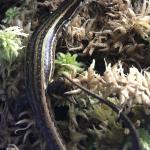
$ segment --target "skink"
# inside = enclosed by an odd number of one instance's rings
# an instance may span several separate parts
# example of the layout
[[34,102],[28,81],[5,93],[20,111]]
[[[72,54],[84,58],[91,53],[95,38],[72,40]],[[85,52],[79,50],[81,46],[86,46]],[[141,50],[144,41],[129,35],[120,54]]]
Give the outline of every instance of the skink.
[[65,23],[71,19],[77,11],[78,9],[81,5],[83,0],[64,0],[59,8],[53,13],[48,17],[45,20],[36,30],[32,35],[27,48],[26,57],[25,73],[26,78],[25,83],[26,83],[27,95],[32,107],[33,111],[34,112],[37,124],[38,125],[47,141],[47,143],[49,150],[66,150],[66,147],[55,125],[54,120],[52,116],[52,111],[49,99],[47,95],[46,90],[48,83],[48,81],[52,79],[53,75],[54,67],[55,51],[58,35],[64,23]]

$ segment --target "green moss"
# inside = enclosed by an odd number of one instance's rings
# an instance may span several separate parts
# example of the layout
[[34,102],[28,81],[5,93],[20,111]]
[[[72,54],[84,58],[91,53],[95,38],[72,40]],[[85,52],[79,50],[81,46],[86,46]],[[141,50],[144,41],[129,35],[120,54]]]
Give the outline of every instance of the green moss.
[[10,24],[13,19],[19,14],[19,9],[17,7],[13,7],[13,8],[8,9],[5,14],[5,18],[3,20],[4,23]]
[[13,27],[9,27],[2,30],[0,30],[0,64],[3,65],[12,64],[14,60],[15,60],[19,53],[19,49],[20,50],[24,47],[22,43],[21,37],[27,37],[27,34],[23,33],[23,32],[19,27],[15,26]]
[[69,74],[73,72],[75,72],[73,73],[79,72],[83,70],[82,68],[82,64],[77,61],[76,58],[77,60],[77,55],[73,54],[75,55],[71,55],[70,53],[62,54],[64,53],[58,53],[57,58],[55,61],[56,67],[58,71],[58,74],[64,74],[62,73]]

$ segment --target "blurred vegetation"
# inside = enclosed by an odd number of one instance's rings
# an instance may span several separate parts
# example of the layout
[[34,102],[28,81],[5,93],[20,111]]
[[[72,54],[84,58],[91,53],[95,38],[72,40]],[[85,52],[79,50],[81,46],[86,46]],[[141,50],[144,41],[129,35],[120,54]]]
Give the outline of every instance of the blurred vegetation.
[[[87,0],[88,2],[84,6],[81,12],[71,20],[63,30],[63,42],[58,44],[58,51],[65,47],[64,53],[58,52],[56,55],[55,66],[56,64],[55,78],[65,73],[76,82],[96,93],[118,106],[126,113],[140,133],[140,139],[142,150],[150,150],[150,108],[150,81],[149,64],[150,49],[149,45],[150,31],[150,0],[145,0],[141,1],[133,0],[126,1],[120,0],[116,2],[116,0],[112,0],[111,5],[109,0],[103,1],[98,0],[94,1]],[[44,10],[55,10],[61,2],[61,0],[51,1],[29,0],[25,0],[20,7],[15,6],[8,9],[5,13],[5,17],[2,21],[6,26],[1,26],[0,33],[0,125],[0,148],[13,143],[10,148],[17,148],[21,150],[31,149],[42,150],[46,149],[46,145],[40,132],[35,126],[35,122],[29,106],[24,104],[27,100],[16,97],[21,93],[25,93],[24,83],[23,60],[28,38],[40,21],[39,18],[40,12],[44,13]],[[102,104],[97,100],[89,96],[70,84],[71,89],[62,96],[53,94],[51,100],[56,122],[65,141],[69,150],[82,150],[86,149],[91,150],[130,150],[132,145],[131,141],[130,131],[119,118],[119,114],[114,113],[110,108]],[[22,53],[23,57],[18,59]],[[100,69],[105,71],[100,73]],[[17,26],[11,26],[12,24]]]

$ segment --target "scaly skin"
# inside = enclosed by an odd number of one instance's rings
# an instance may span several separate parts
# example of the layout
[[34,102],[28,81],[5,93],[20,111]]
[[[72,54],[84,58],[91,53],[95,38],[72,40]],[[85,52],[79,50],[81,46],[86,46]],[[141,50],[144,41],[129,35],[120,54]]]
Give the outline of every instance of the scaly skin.
[[57,40],[58,34],[63,24],[69,20],[76,12],[81,5],[79,5],[83,2],[80,0],[64,0],[64,1],[60,7],[52,14],[51,13],[49,17],[46,17],[45,21],[38,27],[31,37],[31,38],[29,42],[26,54],[26,64],[25,68],[26,74],[26,83],[27,95],[34,113],[35,115],[37,125],[38,125],[42,132],[47,142],[47,144],[50,150],[66,150],[66,147],[55,125],[54,120],[52,117],[52,111],[51,107],[50,102],[47,95],[46,90],[48,83],[49,79],[50,81],[53,76],[54,64],[55,55],[55,51]]

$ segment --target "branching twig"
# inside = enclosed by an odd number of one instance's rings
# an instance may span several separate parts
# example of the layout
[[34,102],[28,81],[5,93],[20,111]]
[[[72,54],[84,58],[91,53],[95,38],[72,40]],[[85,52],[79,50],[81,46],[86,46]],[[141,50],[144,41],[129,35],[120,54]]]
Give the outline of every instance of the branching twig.
[[139,134],[138,133],[135,127],[131,121],[127,116],[126,114],[122,112],[120,108],[111,102],[104,99],[100,97],[98,97],[100,96],[92,92],[86,88],[76,83],[68,77],[65,75],[62,76],[64,77],[70,82],[76,86],[81,89],[88,94],[92,96],[100,101],[111,108],[111,109],[117,113],[121,114],[120,115],[120,117],[125,123],[130,130],[132,137],[133,146],[133,150],[140,150]]

